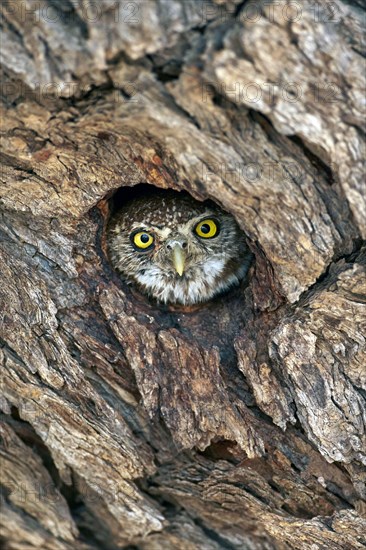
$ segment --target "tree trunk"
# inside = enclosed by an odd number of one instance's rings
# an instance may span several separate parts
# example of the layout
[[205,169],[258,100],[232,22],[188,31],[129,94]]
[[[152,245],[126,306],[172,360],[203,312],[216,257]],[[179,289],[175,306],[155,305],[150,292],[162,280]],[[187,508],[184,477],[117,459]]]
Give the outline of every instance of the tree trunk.
[[[365,494],[365,306],[366,220],[361,167],[364,88],[361,1],[249,2],[214,0],[25,1],[3,3],[2,101],[3,119],[3,174],[1,188],[1,400],[2,540],[6,549],[210,549],[359,549],[366,545]],[[236,217],[255,256],[246,281],[237,289],[197,308],[163,307],[141,296],[114,272],[106,255],[105,228],[112,209],[124,196],[125,189],[141,183],[187,191],[197,199],[212,199]]]

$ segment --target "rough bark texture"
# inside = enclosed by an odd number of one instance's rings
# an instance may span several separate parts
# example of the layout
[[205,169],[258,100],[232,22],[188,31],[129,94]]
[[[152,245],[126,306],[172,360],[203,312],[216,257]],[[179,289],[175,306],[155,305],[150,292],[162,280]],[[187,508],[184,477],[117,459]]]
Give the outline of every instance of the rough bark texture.
[[[122,548],[195,550],[199,549],[357,549],[365,546],[366,381],[365,332],[365,250],[366,221],[361,166],[364,106],[362,2],[259,2],[180,0],[135,1],[29,0],[2,4],[3,139],[1,197],[1,408],[2,540],[7,550]],[[210,198],[237,217],[255,257],[246,283],[229,294],[195,309],[161,307],[134,292],[113,272],[105,252],[105,227],[119,189],[143,183],[188,191],[199,200]]]

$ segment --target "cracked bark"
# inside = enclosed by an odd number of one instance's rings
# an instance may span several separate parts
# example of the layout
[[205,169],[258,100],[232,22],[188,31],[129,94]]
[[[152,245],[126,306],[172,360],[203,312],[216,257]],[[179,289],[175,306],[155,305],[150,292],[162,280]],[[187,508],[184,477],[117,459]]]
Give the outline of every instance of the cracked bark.
[[[292,2],[213,2],[185,1],[76,3],[47,1],[4,4],[2,8],[3,48],[1,214],[1,425],[2,541],[7,549],[171,548],[184,549],[358,549],[365,545],[365,251],[362,242],[366,232],[361,170],[363,77],[360,2],[303,2],[300,7]],[[211,198],[234,215],[246,234],[255,258],[246,282],[233,292],[192,310],[157,306],[126,285],[112,270],[105,253],[105,226],[114,203],[123,199],[123,189],[142,183],[188,191],[199,200]]]

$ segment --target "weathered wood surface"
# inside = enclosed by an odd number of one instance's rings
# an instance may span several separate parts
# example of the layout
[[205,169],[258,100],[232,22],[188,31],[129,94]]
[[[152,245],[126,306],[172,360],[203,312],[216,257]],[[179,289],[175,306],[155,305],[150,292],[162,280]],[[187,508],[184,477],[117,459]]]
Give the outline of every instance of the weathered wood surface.
[[[366,545],[365,344],[365,198],[362,187],[363,86],[362,2],[265,2],[151,1],[57,2],[49,1],[3,3],[2,92],[1,268],[1,417],[2,540],[7,550],[96,548],[187,549],[358,549]],[[212,198],[234,215],[246,233],[255,258],[245,285],[229,294],[193,310],[155,306],[126,286],[112,270],[105,253],[105,230],[115,190],[141,183],[187,190],[198,199]]]

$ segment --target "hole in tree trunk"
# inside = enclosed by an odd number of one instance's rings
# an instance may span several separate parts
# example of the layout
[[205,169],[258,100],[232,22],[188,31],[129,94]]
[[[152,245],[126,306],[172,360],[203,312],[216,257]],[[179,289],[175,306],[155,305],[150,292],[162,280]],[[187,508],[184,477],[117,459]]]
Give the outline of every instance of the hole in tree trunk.
[[134,288],[157,303],[173,306],[195,306],[212,301],[240,286],[242,291],[247,283],[247,274],[253,258],[247,243],[246,237],[232,215],[222,209],[211,200],[197,201],[188,192],[160,189],[150,185],[142,184],[135,187],[120,188],[110,200],[110,216],[106,233],[107,254],[114,269]]

